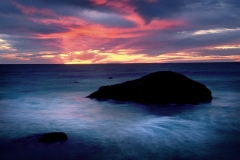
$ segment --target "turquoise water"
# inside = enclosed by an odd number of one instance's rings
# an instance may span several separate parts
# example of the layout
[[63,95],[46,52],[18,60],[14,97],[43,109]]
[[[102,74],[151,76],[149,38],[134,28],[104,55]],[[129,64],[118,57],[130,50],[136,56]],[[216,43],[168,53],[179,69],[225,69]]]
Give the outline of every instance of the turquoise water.
[[[117,159],[240,159],[240,63],[189,63],[187,64],[126,64],[92,65],[0,65],[0,129],[0,159]],[[99,101],[85,97],[103,85],[109,85],[135,79],[151,72],[169,70],[184,74],[188,77],[205,84],[212,92],[213,102],[194,105],[150,105],[126,102],[111,101]],[[45,145],[35,142],[35,135],[55,131],[61,131],[66,133],[69,138],[66,142],[57,143]]]

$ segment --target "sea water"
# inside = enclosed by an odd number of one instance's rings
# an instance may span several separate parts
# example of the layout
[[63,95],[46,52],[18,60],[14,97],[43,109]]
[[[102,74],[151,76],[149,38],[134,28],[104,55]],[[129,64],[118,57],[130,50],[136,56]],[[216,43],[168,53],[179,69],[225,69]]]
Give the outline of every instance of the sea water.
[[[173,64],[113,64],[91,65],[0,65],[0,159],[125,159],[240,159],[240,63],[183,63]],[[178,105],[174,104],[164,105],[150,105],[131,102],[123,102],[110,100],[102,101],[86,98],[91,93],[95,91],[101,86],[114,84],[135,79],[152,72],[169,70],[183,74],[190,78],[206,85],[212,92],[213,99],[211,103],[204,103],[193,105]],[[69,136],[67,141],[50,144],[37,143],[34,137],[39,134],[56,131],[64,132]]]

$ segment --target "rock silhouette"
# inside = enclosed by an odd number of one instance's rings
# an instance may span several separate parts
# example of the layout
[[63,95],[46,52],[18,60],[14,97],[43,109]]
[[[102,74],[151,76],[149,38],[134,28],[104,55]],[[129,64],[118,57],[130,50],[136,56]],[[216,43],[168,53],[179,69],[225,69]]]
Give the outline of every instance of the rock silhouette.
[[41,136],[38,140],[38,142],[47,143],[51,143],[61,141],[67,140],[68,139],[66,134],[62,132],[52,132],[50,133],[46,133],[41,135]]
[[105,99],[110,99],[122,101],[129,101],[145,103],[160,104],[174,103],[179,104],[194,104],[204,102],[209,102],[212,100],[211,91],[204,85],[191,79],[190,79],[183,75],[170,71],[158,71],[160,72],[155,72],[144,76],[138,79],[129,81],[122,83],[113,85],[105,86],[100,87],[97,91],[86,97],[90,98]]

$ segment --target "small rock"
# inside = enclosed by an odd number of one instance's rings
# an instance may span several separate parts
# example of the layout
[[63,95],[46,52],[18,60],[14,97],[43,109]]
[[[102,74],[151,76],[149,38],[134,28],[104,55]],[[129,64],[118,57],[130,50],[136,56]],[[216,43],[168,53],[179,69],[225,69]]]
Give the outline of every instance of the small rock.
[[46,133],[41,135],[41,136],[38,140],[38,142],[47,143],[51,143],[60,141],[64,141],[68,139],[67,135],[65,133],[61,132],[53,132],[49,133]]

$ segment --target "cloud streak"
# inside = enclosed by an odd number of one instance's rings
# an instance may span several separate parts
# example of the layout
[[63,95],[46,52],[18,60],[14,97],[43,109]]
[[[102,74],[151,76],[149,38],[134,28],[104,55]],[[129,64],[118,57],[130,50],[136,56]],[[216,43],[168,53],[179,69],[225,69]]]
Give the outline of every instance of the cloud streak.
[[240,30],[240,10],[239,12],[240,3],[236,0],[223,0],[219,1],[213,0],[181,0],[177,1],[173,0],[87,0],[37,0],[33,1],[21,0],[3,0],[0,9],[0,19],[1,23],[0,28],[0,63],[64,63],[68,64],[81,63],[146,63],[206,61],[240,61],[240,40],[239,36]]

